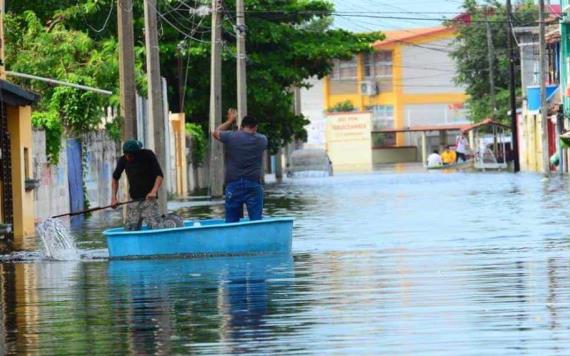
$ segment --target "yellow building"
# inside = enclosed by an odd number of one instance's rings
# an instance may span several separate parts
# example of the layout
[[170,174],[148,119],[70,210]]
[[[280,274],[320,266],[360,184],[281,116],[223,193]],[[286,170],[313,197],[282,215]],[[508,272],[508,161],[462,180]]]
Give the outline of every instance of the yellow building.
[[0,80],[0,206],[0,222],[11,225],[17,247],[22,246],[23,238],[35,235],[34,214],[34,194],[33,190],[37,181],[32,178],[32,139],[31,104],[37,100],[37,96],[23,89],[4,80]]
[[[456,73],[454,61],[450,56],[455,36],[453,29],[445,27],[436,27],[386,32],[386,39],[374,44],[374,52],[367,54],[361,54],[347,61],[337,60],[332,74],[324,80],[324,95],[326,108],[330,109],[348,101],[359,111],[368,111],[372,113],[373,148],[386,152],[385,148],[401,149],[404,155],[395,155],[395,161],[416,161],[421,158],[415,153],[421,144],[421,134],[409,132],[394,133],[395,130],[404,130],[415,127],[424,127],[458,125],[468,123],[464,104],[467,97],[462,87],[455,84],[453,79]],[[454,136],[446,137],[435,130],[428,137],[428,149],[439,148],[442,143],[454,144]]]

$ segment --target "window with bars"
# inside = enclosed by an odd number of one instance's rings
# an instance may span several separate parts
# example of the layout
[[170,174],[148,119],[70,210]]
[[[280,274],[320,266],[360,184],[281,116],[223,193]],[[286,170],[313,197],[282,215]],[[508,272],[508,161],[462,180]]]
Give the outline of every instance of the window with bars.
[[365,56],[364,63],[365,78],[391,78],[393,70],[392,51],[380,51],[378,52],[370,53]]
[[394,109],[392,105],[377,105],[366,108],[371,111],[373,115],[372,122],[373,120],[373,130],[389,129],[394,128]]
[[331,79],[335,80],[339,80],[356,79],[357,77],[357,59],[358,58],[354,57],[350,60],[334,60],[334,66],[333,71],[331,75]]

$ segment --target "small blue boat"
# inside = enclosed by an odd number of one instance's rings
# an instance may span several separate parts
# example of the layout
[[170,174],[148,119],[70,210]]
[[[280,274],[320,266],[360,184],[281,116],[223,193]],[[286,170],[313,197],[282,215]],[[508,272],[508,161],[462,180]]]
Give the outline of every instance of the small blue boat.
[[152,229],[145,228],[139,231],[126,231],[122,228],[114,228],[102,232],[106,236],[110,258],[126,258],[176,255],[180,256],[189,255],[193,256],[208,255],[230,255],[290,253],[292,244],[293,218],[266,218],[256,221],[243,220],[237,223],[227,223],[223,220],[218,219],[194,221],[185,221],[184,227],[165,229]]

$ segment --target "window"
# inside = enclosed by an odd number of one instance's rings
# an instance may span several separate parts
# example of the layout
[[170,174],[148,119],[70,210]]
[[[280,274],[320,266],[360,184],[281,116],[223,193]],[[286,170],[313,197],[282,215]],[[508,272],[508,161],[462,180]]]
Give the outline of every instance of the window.
[[378,78],[391,78],[392,76],[393,65],[392,64],[392,51],[381,51],[375,53],[375,64],[374,68],[375,72],[375,76]]
[[374,76],[374,59],[375,53],[369,53],[364,56],[364,72],[365,78],[373,78]]
[[368,110],[372,111],[373,115],[373,130],[390,129],[394,127],[394,110],[392,105],[378,105],[376,106],[368,107]]
[[29,179],[30,177],[30,163],[29,150],[26,146],[24,149],[24,179]]
[[364,60],[364,73],[366,78],[391,78],[392,76],[393,65],[392,64],[392,51],[382,51],[366,54]]
[[353,59],[347,61],[339,60],[334,60],[334,66],[333,71],[331,75],[331,79],[335,80],[339,80],[356,79],[357,75],[357,61],[356,57],[351,58]]

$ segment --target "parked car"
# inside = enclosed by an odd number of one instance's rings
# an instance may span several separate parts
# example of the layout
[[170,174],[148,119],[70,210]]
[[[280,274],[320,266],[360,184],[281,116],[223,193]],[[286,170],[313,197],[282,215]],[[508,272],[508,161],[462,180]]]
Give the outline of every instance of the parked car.
[[310,148],[293,151],[290,157],[290,161],[287,166],[287,177],[318,177],[333,176],[333,167],[328,155],[324,149]]

